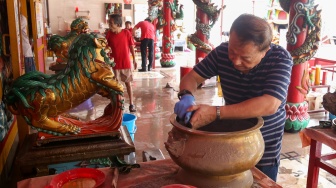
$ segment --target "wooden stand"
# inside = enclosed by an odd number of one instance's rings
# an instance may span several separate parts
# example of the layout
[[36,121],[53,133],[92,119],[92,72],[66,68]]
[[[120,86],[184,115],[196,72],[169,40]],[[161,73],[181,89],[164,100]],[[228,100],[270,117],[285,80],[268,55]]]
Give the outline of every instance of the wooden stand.
[[106,136],[91,138],[72,140],[54,142],[42,145],[43,146],[36,146],[37,134],[32,134],[27,136],[24,141],[25,145],[21,148],[16,160],[16,164],[20,172],[23,177],[36,175],[37,176],[49,175],[48,165],[76,161],[80,161],[98,158],[102,158],[114,156],[123,156],[135,151],[134,145],[127,130],[124,126],[120,126],[120,134],[116,136]]
[[309,161],[307,181],[307,188],[317,188],[318,184],[319,170],[322,169],[326,171],[335,176],[336,174],[336,167],[328,162],[328,160],[336,159],[336,154],[335,152],[323,155],[321,152],[322,148],[322,144],[324,144],[335,150],[336,148],[336,134],[333,128],[325,128],[311,127],[302,130],[300,134],[301,139],[303,147],[308,145],[306,143],[310,144],[310,150]]

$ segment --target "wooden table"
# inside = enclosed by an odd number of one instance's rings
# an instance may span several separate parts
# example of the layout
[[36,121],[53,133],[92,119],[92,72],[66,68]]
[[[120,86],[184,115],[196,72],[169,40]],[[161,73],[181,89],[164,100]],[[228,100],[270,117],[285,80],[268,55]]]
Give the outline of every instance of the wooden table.
[[[119,174],[117,185],[118,188],[129,187],[152,187],[159,188],[165,185],[176,184],[180,183],[175,180],[175,176],[180,168],[170,159],[165,159],[163,160],[159,160],[139,163],[141,167],[137,169],[133,169],[129,174]],[[17,188],[42,188],[48,185],[52,179],[55,175],[47,176],[27,179],[17,182]],[[252,187],[277,188],[281,188],[281,186],[277,184],[256,168],[253,168],[252,171],[254,179],[254,183]],[[104,184],[99,187],[103,188],[111,188],[111,184],[113,175],[113,170],[110,168],[98,168],[105,173],[106,177]]]
[[336,133],[330,128],[322,128],[317,126],[313,127],[303,129],[300,133],[303,148],[304,147],[310,145],[310,153],[308,170],[307,183],[307,188],[317,188],[318,183],[319,169],[321,168],[334,175],[336,175],[336,167],[325,161],[330,160],[336,158],[336,153],[322,155],[321,152],[322,143],[336,150]]
[[123,156],[135,151],[134,145],[125,126],[120,126],[120,133],[115,136],[109,136],[95,137],[84,139],[76,139],[61,141],[62,140],[40,146],[36,146],[36,134],[29,135],[25,138],[23,147],[20,149],[16,158],[16,165],[19,169],[22,177],[32,177],[32,175],[41,176],[49,175],[48,165],[55,164],[77,161],[81,161],[86,160],[116,156]]

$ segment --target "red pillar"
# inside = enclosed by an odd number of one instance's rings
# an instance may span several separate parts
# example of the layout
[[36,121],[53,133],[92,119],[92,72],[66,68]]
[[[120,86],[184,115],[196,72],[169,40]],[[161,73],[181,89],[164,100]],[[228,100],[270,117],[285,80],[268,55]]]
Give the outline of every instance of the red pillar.
[[[285,131],[290,132],[298,132],[308,125],[310,118],[308,112],[308,104],[305,100],[305,97],[309,91],[310,84],[309,82],[308,61],[315,54],[318,47],[320,26],[320,12],[313,5],[313,1],[309,0],[292,0],[290,1],[283,1],[281,6],[285,11],[289,13],[289,20],[288,31],[286,36],[287,42],[287,49],[292,55],[294,64],[292,68],[291,82],[289,86],[286,107],[286,112],[287,116],[285,126]],[[308,24],[312,24],[310,28]]]
[[[292,71],[291,84],[289,85],[287,101],[293,103],[300,103],[304,101],[304,99],[305,95],[299,92],[299,90],[295,87],[301,85],[301,78],[302,80],[304,70],[307,68],[307,62],[299,64],[293,66]],[[304,16],[299,16],[296,22],[296,25],[300,26],[301,32],[295,36],[298,38],[296,44],[292,45],[289,43],[287,43],[287,49],[288,51],[292,51],[298,48],[303,44],[307,34],[307,28],[303,28]],[[291,0],[290,6],[289,19],[289,23],[296,21],[293,19],[296,14],[296,12],[293,6],[298,2],[307,3],[308,0]]]
[[[197,8],[196,16],[200,21],[200,23],[205,24],[209,24],[209,18],[207,14],[203,12],[200,8]],[[194,63],[198,63],[199,61],[200,60],[207,56],[207,53],[197,48],[196,49],[196,55],[195,53],[196,59],[195,57],[196,62]],[[203,34],[201,30],[197,30],[196,32],[196,36],[202,41],[205,43],[209,43],[208,39],[207,39],[205,34]]]
[[162,48],[161,60],[160,61],[162,67],[171,67],[175,66],[175,62],[174,61],[175,57],[174,53],[173,42],[174,42],[171,35],[171,22],[173,19],[171,14],[172,12],[170,7],[169,4],[173,3],[173,0],[164,0],[163,7],[164,17],[166,24],[163,28]]
[[[158,51],[157,50],[158,47],[157,42],[157,36],[155,32],[154,45],[153,49],[154,47],[153,59],[152,68],[155,69],[155,65],[156,55]],[[158,18],[155,18],[152,22],[152,23],[154,26],[154,30],[156,33],[157,29]]]

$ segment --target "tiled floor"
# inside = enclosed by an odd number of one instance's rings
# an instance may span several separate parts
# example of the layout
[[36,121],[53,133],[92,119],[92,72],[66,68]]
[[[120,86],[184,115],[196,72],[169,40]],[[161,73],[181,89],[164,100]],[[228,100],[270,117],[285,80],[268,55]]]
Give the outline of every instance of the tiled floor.
[[[169,118],[173,113],[174,104],[178,101],[177,97],[178,87],[180,79],[180,66],[193,66],[195,57],[193,52],[176,52],[176,53],[176,66],[169,68],[161,68],[159,60],[156,60],[156,68],[149,72],[143,73],[135,72],[134,76],[134,80],[132,84],[137,112],[133,113],[137,116],[136,124],[137,128],[135,135],[134,143],[136,148],[135,157],[136,162],[140,162],[143,160],[142,156],[142,152],[151,149],[160,149],[165,158],[170,158],[163,144],[167,139],[168,133],[172,128]],[[292,188],[300,188],[306,187],[307,162],[309,158],[309,148],[302,148],[300,139],[298,133],[285,133],[283,141],[282,157],[278,179],[277,183],[283,187]],[[220,105],[224,102],[218,95],[218,90],[216,86],[216,82],[213,80],[205,83],[205,87],[198,89],[195,95],[196,99],[196,103],[204,103],[212,105]],[[335,187],[335,177],[320,170],[319,188],[326,188]],[[110,101],[97,95],[95,95],[92,99],[96,109],[96,117],[100,116],[102,112],[102,108]],[[318,124],[318,120],[327,118],[323,114],[312,114],[309,126],[313,126]],[[128,96],[125,92],[125,113],[129,113],[128,108]],[[86,111],[75,114],[82,118],[86,118]],[[329,152],[330,148],[323,148],[323,152]],[[137,61],[140,63],[140,59]]]

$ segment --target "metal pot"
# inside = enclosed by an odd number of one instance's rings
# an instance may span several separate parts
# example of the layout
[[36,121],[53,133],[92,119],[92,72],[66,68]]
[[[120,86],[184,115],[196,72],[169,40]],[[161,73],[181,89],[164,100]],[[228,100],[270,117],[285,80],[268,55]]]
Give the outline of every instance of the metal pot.
[[165,146],[170,156],[175,163],[182,168],[177,175],[178,180],[184,183],[200,187],[237,187],[241,188],[246,187],[251,187],[253,181],[253,177],[250,169],[254,167],[261,158],[264,152],[264,141],[260,129],[263,125],[264,121],[261,117],[248,119],[230,119],[215,121],[197,130],[190,129],[176,121],[176,114],[170,116],[170,121],[174,127],[169,133],[169,136]]

